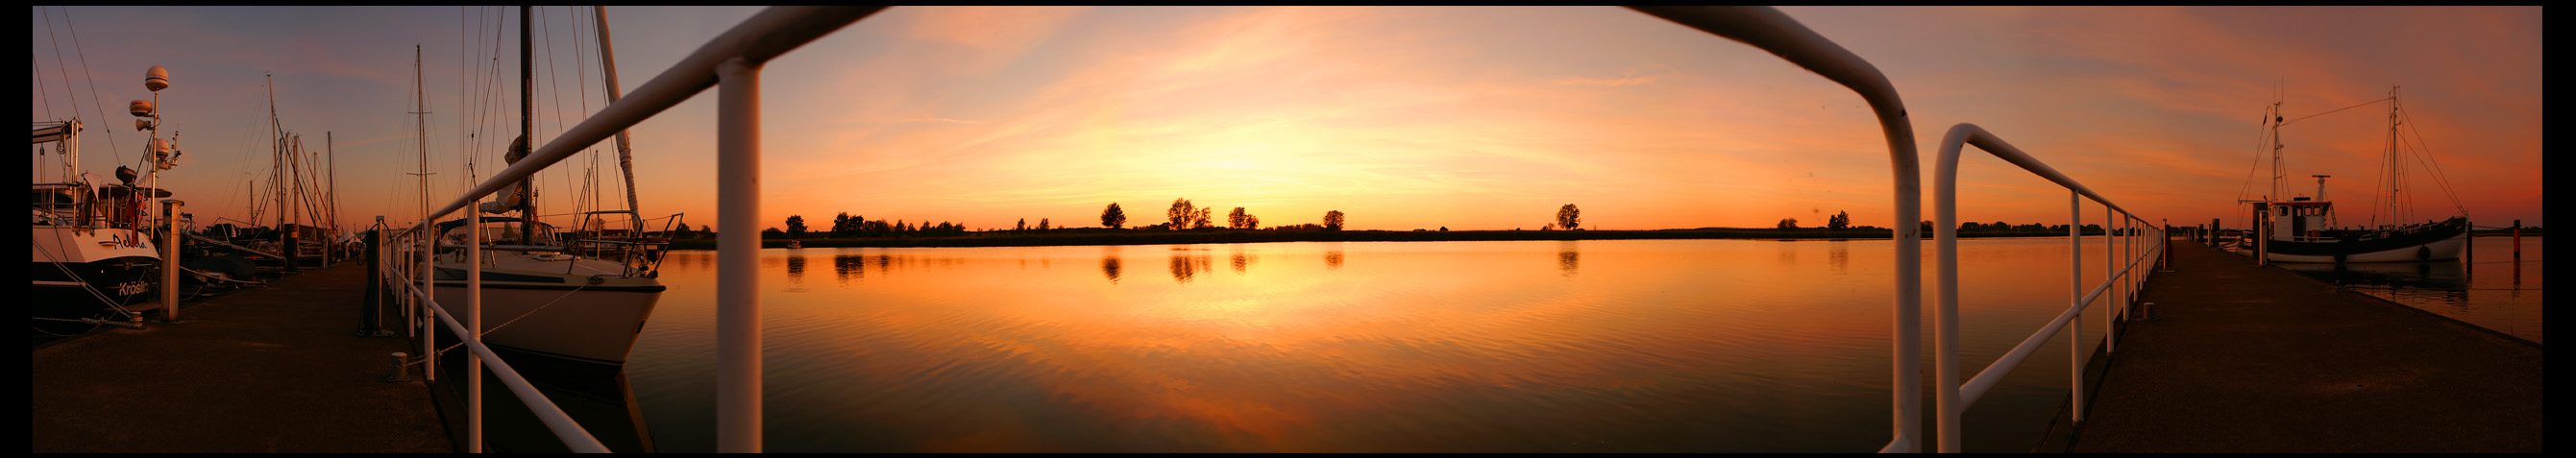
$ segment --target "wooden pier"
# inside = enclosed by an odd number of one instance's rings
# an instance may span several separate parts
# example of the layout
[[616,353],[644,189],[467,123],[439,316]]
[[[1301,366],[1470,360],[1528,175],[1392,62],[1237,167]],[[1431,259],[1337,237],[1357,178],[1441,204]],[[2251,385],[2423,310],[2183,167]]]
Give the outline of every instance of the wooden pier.
[[[203,453],[284,452],[453,452],[454,448],[417,367],[410,369],[410,382],[386,383],[392,352],[417,352],[402,338],[356,338],[366,273],[363,263],[346,263],[274,281],[265,288],[241,291],[200,303],[183,305],[180,323],[151,323],[143,330],[114,329],[35,348],[32,357],[32,439],[34,452]],[[388,318],[385,326],[399,331],[400,318]]]
[[2541,452],[2543,440],[2543,352],[2536,344],[2279,269],[2253,266],[2248,258],[2177,240],[2171,270],[2152,277],[2139,301],[2155,303],[2154,320],[2127,323],[2112,357],[2091,364],[2099,371],[2081,426],[2062,430],[2041,445],[2041,451],[2102,452]]

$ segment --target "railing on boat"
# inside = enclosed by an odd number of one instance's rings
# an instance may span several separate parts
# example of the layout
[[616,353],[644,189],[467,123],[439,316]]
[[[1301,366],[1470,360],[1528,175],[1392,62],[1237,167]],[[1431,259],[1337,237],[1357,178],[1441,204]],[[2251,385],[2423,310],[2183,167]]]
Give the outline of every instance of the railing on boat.
[[[2128,301],[2145,275],[2130,273],[2165,248],[2161,230],[1972,125],[1961,125],[1945,142],[1942,174],[1938,182],[1939,299],[1940,441],[1941,451],[1958,451],[1958,414],[2047,339],[2079,316],[2085,304],[2115,286],[2128,288],[2117,295]],[[1971,143],[2070,189],[2071,209],[2088,196],[2153,238],[2151,246],[2130,248],[2137,256],[2090,293],[2076,293],[2068,311],[1962,387],[1956,381],[1955,157],[1959,144]],[[876,12],[883,7],[771,7],[742,22],[637,89],[424,218],[411,231],[417,268],[403,274],[429,285],[430,222],[474,204],[508,184],[554,164],[711,87],[718,87],[718,204],[726,208],[759,208],[758,77],[762,63]],[[1916,221],[1920,215],[1921,196],[1918,157],[1909,118],[1891,82],[1872,65],[1774,9],[1763,7],[1635,7],[1638,11],[1760,48],[1858,92],[1874,112],[1890,147],[1896,221]],[[761,343],[756,269],[758,232],[741,228],[759,227],[755,210],[722,214],[718,236],[717,280],[717,447],[720,452],[761,452]],[[1920,451],[1920,227],[1895,224],[1895,265],[1892,438],[1880,451]],[[463,336],[476,355],[493,360],[496,374],[569,445],[580,451],[605,451],[473,337],[477,323],[459,324],[420,287],[408,287],[413,300]],[[480,290],[479,262],[469,262],[468,286]],[[2070,223],[2070,241],[2080,249],[2080,220]],[[469,322],[480,305],[469,298]],[[2080,274],[2080,253],[2069,275]],[[479,412],[474,421],[479,452]],[[2080,379],[2074,392],[2080,403]]]

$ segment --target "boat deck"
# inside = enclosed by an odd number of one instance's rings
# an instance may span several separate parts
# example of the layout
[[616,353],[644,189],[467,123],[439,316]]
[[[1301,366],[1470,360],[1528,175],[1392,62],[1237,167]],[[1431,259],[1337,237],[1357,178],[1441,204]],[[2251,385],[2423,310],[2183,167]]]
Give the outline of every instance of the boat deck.
[[2201,245],[2177,241],[2172,272],[2159,273],[2145,286],[2141,301],[2155,303],[2156,321],[2131,322],[2119,337],[2117,351],[2087,383],[2100,380],[2087,405],[2088,419],[2068,438],[2054,438],[2040,449],[2079,452],[2540,452],[2543,444],[2542,349],[2535,344],[2275,268],[2253,266],[2250,260]]
[[[407,383],[385,383],[391,353],[410,351],[404,338],[354,338],[366,274],[364,263],[346,263],[273,281],[268,287],[236,292],[201,303],[183,305],[180,324],[148,323],[143,331],[116,328],[39,347],[32,354],[32,440],[34,452],[219,452],[453,452],[453,447],[416,367]],[[400,318],[389,318],[385,326],[398,328]]]

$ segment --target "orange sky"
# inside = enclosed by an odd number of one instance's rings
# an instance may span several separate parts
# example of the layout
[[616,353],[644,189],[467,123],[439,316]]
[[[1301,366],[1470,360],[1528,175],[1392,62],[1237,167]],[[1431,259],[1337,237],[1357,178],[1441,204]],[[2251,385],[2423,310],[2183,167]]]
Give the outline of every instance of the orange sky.
[[[1537,229],[1567,202],[1581,206],[1586,228],[1767,227],[1784,217],[1812,226],[1843,210],[1858,224],[1890,225],[1889,172],[1884,141],[1857,95],[1751,47],[1620,8],[898,8],[884,11],[767,65],[764,76],[764,223],[795,214],[824,229],[834,213],[1005,229],[1018,219],[1093,227],[1106,203],[1121,203],[1134,225],[1155,223],[1175,197],[1223,212],[1241,206],[1268,225],[1317,222],[1328,209],[1346,212],[1353,229]],[[1782,11],[1879,66],[1904,96],[1926,159],[1951,124],[1974,122],[2146,216],[2185,225],[2236,214],[2240,192],[2263,193],[2267,179],[2247,185],[2262,109],[2282,86],[2285,111],[2295,118],[2382,97],[2395,85],[2459,201],[2479,224],[2540,223],[2540,8],[1790,8]],[[246,182],[267,177],[265,73],[276,74],[278,117],[316,150],[326,130],[335,138],[344,221],[416,219],[410,45],[424,46],[435,203],[448,201],[464,182],[465,150],[479,151],[484,175],[501,167],[492,151],[516,128],[516,8],[41,8],[34,15],[34,118],[88,120],[84,170],[106,176],[144,142],[117,107],[139,97],[141,68],[164,64],[175,80],[161,103],[189,155],[165,178],[200,217],[248,218]],[[692,226],[715,223],[712,90],[633,129],[642,210],[652,217],[684,212]],[[2385,103],[2309,119],[2283,129],[2293,190],[2313,194],[2313,174],[2325,174],[2349,225],[2369,216],[2388,125]],[[537,129],[543,139],[604,104],[586,9],[540,8]],[[630,91],[756,8],[610,8],[621,80]],[[2065,192],[1991,157],[1971,154],[1962,169],[1963,220],[2063,223]],[[570,212],[591,159],[582,157],[544,173],[544,213]],[[2421,218],[2458,213],[2420,170],[2410,186]],[[596,175],[613,186],[614,156],[605,156]],[[600,201],[622,207],[612,186]]]

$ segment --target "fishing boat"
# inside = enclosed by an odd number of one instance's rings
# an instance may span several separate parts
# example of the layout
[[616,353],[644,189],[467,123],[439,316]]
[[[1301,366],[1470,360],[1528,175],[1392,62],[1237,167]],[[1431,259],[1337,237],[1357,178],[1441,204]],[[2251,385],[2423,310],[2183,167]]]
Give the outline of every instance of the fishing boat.
[[163,220],[152,216],[150,199],[170,197],[172,193],[143,184],[155,182],[159,171],[172,168],[179,150],[157,136],[158,121],[157,96],[169,84],[166,69],[156,66],[147,70],[146,87],[155,93],[155,101],[136,100],[129,105],[138,129],[155,132],[145,146],[150,173],[118,167],[115,184],[105,183],[80,169],[80,136],[85,126],[77,119],[33,123],[33,145],[54,145],[37,148],[37,154],[55,156],[61,163],[61,176],[43,175],[32,186],[31,313],[38,331],[92,329],[96,324],[133,323],[141,317],[127,307],[141,302],[157,289],[153,278],[163,262],[154,235]]
[[[2318,179],[2317,195],[2279,200],[2272,198],[2249,201],[2255,218],[2266,229],[2258,231],[2261,240],[2249,244],[2268,261],[2294,263],[2338,263],[2415,262],[2459,259],[2467,246],[2470,224],[2465,214],[2438,221],[2407,221],[2399,193],[2404,190],[2404,144],[2398,140],[2405,117],[2395,87],[2389,97],[2364,104],[2386,101],[2392,105],[2387,150],[2388,216],[2392,223],[2380,224],[2375,214],[2368,225],[2339,226],[2333,201],[2323,199],[2327,175],[2311,175]],[[2272,141],[2275,197],[2287,194],[2281,169],[2279,132],[2280,126],[2316,115],[2290,120],[2278,114],[2278,102],[2266,117],[2268,134]]]
[[[433,263],[436,301],[451,308],[467,304],[468,250],[479,250],[482,286],[481,321],[484,341],[493,346],[576,362],[612,366],[622,366],[665,287],[658,280],[658,263],[669,241],[643,237],[640,219],[634,217],[631,170],[629,174],[629,210],[577,212],[583,220],[579,230],[563,232],[538,220],[533,179],[513,183],[496,194],[497,199],[470,209],[476,216],[436,224],[440,250]],[[528,105],[531,74],[522,52],[522,134],[503,157],[513,164],[530,153]],[[600,216],[622,215],[633,227],[613,230],[601,227]],[[601,23],[602,61],[609,61],[604,19]],[[607,85],[612,103],[618,90],[611,70]],[[621,153],[628,151],[627,136],[621,131],[617,145]],[[483,215],[518,213],[516,217]]]

